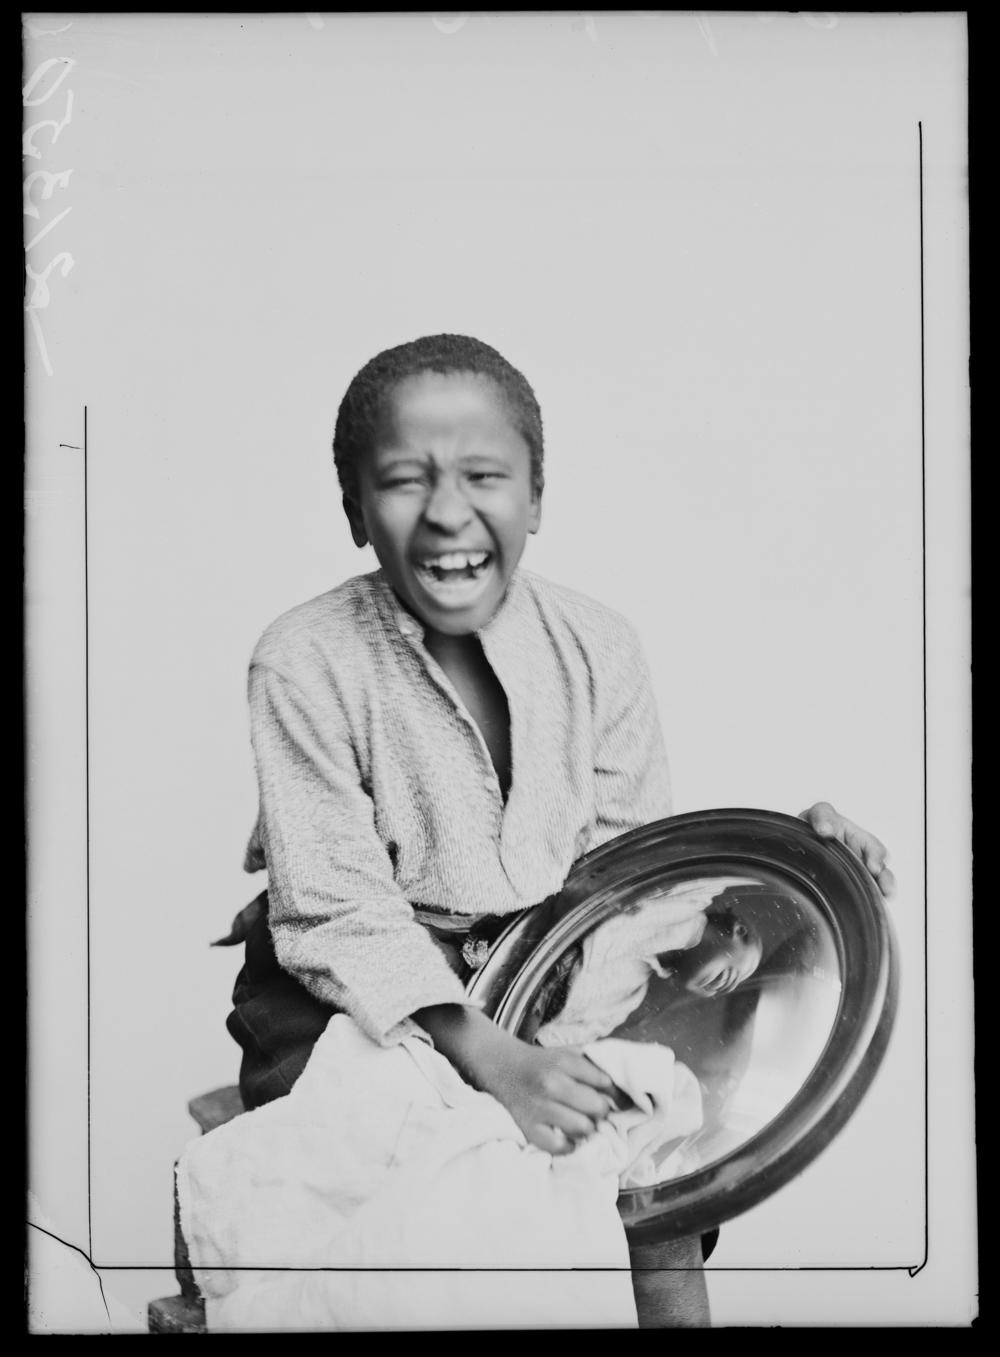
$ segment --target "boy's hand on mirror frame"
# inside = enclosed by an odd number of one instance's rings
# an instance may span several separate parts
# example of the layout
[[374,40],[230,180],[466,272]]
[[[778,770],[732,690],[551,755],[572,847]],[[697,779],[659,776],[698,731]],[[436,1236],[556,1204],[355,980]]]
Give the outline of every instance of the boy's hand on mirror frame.
[[837,840],[850,849],[863,863],[886,899],[892,899],[896,889],[895,877],[887,865],[887,848],[878,838],[842,815],[829,802],[820,802],[799,813],[799,817],[808,823],[820,837]]

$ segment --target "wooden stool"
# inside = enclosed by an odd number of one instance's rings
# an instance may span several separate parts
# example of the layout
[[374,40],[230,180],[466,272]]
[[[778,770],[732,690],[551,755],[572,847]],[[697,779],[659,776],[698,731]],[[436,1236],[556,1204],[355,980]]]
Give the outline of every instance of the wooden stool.
[[[180,1227],[175,1168],[174,1197],[174,1263],[181,1294],[151,1301],[148,1307],[148,1325],[150,1333],[206,1333],[204,1302],[192,1272],[187,1246]],[[245,1110],[237,1086],[228,1086],[194,1098],[188,1105],[188,1110],[203,1134],[231,1120]]]

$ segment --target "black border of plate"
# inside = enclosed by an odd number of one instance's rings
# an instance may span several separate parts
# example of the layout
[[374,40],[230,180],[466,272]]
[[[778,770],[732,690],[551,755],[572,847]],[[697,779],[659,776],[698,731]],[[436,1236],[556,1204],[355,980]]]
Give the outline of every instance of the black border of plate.
[[576,862],[561,892],[513,921],[497,938],[486,963],[468,983],[467,992],[502,1029],[517,1033],[534,990],[556,958],[602,917],[614,912],[620,892],[665,869],[734,874],[761,869],[803,892],[831,926],[841,968],[842,988],[836,1016],[824,1050],[794,1098],[775,1118],[742,1146],[698,1172],[654,1186],[620,1193],[619,1210],[632,1244],[657,1242],[703,1233],[759,1204],[805,1169],[847,1123],[880,1066],[894,1024],[899,983],[897,951],[892,926],[875,883],[860,861],[839,842],[821,838],[802,820],[776,812],[748,809],[711,809],[658,821],[609,841]]

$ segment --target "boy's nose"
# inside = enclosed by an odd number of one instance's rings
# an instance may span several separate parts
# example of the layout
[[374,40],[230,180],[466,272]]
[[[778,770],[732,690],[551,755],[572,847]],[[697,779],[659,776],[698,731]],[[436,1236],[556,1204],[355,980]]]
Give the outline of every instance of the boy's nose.
[[424,509],[424,517],[429,524],[442,531],[453,533],[461,530],[471,518],[471,509],[467,499],[458,485],[446,478],[442,478],[433,486]]

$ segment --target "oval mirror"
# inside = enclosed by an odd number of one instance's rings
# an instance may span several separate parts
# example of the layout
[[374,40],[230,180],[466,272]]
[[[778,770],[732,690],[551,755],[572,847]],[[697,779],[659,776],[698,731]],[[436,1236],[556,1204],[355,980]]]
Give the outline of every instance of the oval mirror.
[[859,861],[841,845],[820,839],[804,822],[778,813],[746,810],[713,810],[660,821],[607,843],[576,863],[559,895],[518,917],[501,932],[467,991],[504,1030],[549,1047],[615,1038],[648,1046],[669,1088],[644,1130],[642,1148],[622,1179],[619,1207],[627,1232],[637,1243],[701,1233],[757,1204],[803,1169],[848,1120],[881,1061],[896,1011],[897,965],[892,930],[877,888]]

